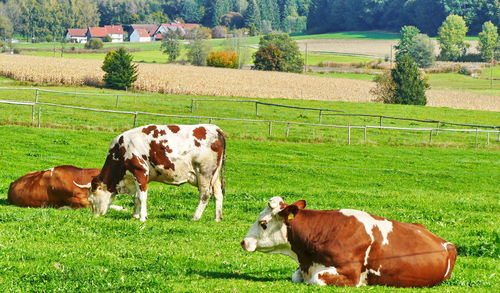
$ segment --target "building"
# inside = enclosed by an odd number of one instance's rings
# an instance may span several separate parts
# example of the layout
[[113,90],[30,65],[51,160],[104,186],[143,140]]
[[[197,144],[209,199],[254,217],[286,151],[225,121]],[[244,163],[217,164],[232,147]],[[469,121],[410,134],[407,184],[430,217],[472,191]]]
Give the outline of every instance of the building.
[[87,40],[93,39],[100,39],[104,41],[105,41],[105,39],[109,37],[111,42],[115,43],[122,42],[124,38],[123,33],[123,27],[120,25],[109,25],[111,26],[99,27],[89,27],[86,33]]
[[159,40],[163,39],[163,34],[164,34],[169,31],[172,31],[177,32],[182,36],[186,34],[186,31],[188,31],[197,27],[200,27],[200,24],[188,23],[181,23],[177,21],[172,23],[166,24],[161,24],[158,28],[153,35],[153,36],[155,40]]
[[152,39],[151,37],[145,29],[136,29],[130,34],[129,41],[132,42],[148,42],[152,41]]
[[86,33],[87,33],[87,29],[83,29],[71,28],[69,29],[67,29],[67,30],[65,38],[68,42],[75,43],[85,43],[87,42],[87,38]]

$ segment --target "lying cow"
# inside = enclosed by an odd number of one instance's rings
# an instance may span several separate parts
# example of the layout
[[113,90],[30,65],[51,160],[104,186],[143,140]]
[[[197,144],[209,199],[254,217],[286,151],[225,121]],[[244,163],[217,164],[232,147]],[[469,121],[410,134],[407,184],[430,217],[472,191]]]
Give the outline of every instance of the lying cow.
[[268,204],[241,243],[242,248],[250,252],[256,251],[289,255],[299,263],[299,267],[292,277],[292,281],[323,285],[349,286],[378,285],[404,287],[423,287],[436,285],[450,278],[457,255],[456,247],[428,231],[423,225],[397,222],[372,215],[361,211],[346,209],[325,211],[304,209],[307,202],[302,200],[290,205],[284,204],[282,197],[273,197]]
[[156,181],[174,185],[179,185],[187,182],[199,188],[200,201],[192,220],[199,220],[213,192],[216,200],[215,220],[219,222],[222,218],[222,204],[224,193],[224,178],[223,173],[225,158],[225,136],[222,130],[214,125],[150,125],[129,130],[116,137],[111,143],[106,160],[100,174],[92,180],[91,184],[82,187],[90,188],[89,200],[93,206],[94,215],[101,215],[106,213],[109,206],[116,194],[127,193],[135,195],[135,208],[132,216],[146,222],[147,216],[147,210],[146,206],[148,187],[148,182]]
[[37,171],[31,172],[21,177],[9,185],[8,200],[11,204],[24,207],[54,207],[59,208],[67,206],[74,208],[84,208],[90,205],[88,201],[88,190],[77,186],[74,184],[87,184],[91,181],[93,176],[97,176],[101,169],[84,169],[69,165],[65,165],[52,168],[42,171]]

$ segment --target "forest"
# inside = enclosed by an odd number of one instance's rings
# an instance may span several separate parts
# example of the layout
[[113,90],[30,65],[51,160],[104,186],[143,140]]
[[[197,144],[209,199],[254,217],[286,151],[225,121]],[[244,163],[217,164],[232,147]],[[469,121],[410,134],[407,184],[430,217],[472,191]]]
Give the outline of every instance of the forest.
[[412,25],[417,27],[424,33],[434,36],[447,15],[456,14],[464,17],[469,28],[469,34],[478,34],[484,22],[491,21],[498,26],[500,19],[500,7],[499,0],[320,0],[0,0],[0,39],[2,31],[11,31],[15,34],[32,39],[51,36],[60,38],[67,28],[85,28],[89,26],[116,24],[150,23],[157,24],[178,20],[193,23],[199,23],[208,27],[223,25],[233,29],[245,27],[260,33],[276,32],[299,33],[318,33],[344,31],[384,30],[398,32],[403,25]]

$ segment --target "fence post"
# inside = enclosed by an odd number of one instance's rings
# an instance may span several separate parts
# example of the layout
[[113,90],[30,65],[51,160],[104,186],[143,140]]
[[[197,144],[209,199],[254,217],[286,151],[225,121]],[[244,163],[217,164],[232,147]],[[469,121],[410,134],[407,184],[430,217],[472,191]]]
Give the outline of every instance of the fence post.
[[348,125],[348,143],[350,146],[351,142],[351,127],[352,126]]
[[476,132],[475,137],[475,145],[477,149],[478,145],[478,128],[476,128],[476,130],[475,134]]
[[323,111],[321,109],[319,112],[319,123],[323,123],[322,122]]
[[367,138],[367,128],[365,124],[364,131],[364,141],[366,144]]
[[116,102],[115,107],[118,107],[119,95],[116,95]]
[[272,121],[269,121],[269,136],[272,136]]
[[259,116],[258,107],[258,102],[255,103],[255,108],[256,116]]
[[209,118],[209,124],[212,124],[212,118]]
[[134,114],[133,128],[137,127],[136,126],[137,116],[138,116],[138,112],[136,111]]
[[433,131],[431,128],[429,138],[429,144],[433,143],[432,142],[432,137]]
[[191,113],[193,113],[194,109],[194,101],[195,100],[191,99]]
[[36,89],[35,98],[35,103],[38,103],[39,97],[39,89]]
[[41,116],[42,108],[40,107],[38,107],[38,128],[40,128],[41,122]]
[[286,132],[286,137],[288,137],[289,136],[290,124],[291,123],[287,123]]
[[498,137],[497,141],[500,142],[500,128],[496,128],[498,132]]
[[32,126],[34,125],[35,115],[35,105],[37,104],[32,104]]
[[382,126],[382,116],[380,116],[379,125],[380,126]]
[[440,121],[437,122],[436,137],[438,135],[440,126]]

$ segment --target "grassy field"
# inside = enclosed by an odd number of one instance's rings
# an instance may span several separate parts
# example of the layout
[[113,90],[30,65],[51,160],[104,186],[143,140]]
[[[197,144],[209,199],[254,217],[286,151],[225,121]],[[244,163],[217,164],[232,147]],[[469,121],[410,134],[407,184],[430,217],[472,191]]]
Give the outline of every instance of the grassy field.
[[[418,222],[459,247],[459,257],[451,279],[436,288],[419,290],[427,292],[491,292],[498,289],[498,250],[499,222],[498,191],[500,156],[498,151],[455,148],[400,147],[366,145],[348,146],[341,144],[277,142],[233,138],[229,130],[226,177],[225,218],[220,224],[213,221],[214,206],[212,200],[200,222],[189,222],[197,202],[197,192],[190,186],[175,187],[152,183],[149,195],[149,220],[144,224],[130,218],[130,212],[114,212],[99,218],[93,218],[88,210],[25,209],[7,205],[6,196],[9,183],[26,172],[64,164],[73,164],[85,167],[101,167],[110,141],[117,133],[107,132],[2,126],[0,132],[0,228],[0,288],[1,292],[54,291],[96,291],[253,292],[258,291],[331,292],[332,288],[323,288],[291,283],[290,278],[297,265],[287,257],[243,252],[238,243],[271,196],[284,196],[288,202],[306,199],[310,208],[321,209],[355,208],[400,221]],[[359,291],[394,292],[394,288],[369,287],[342,291]],[[133,200],[124,194],[115,201],[131,210]],[[398,291],[415,292],[411,289]]]

